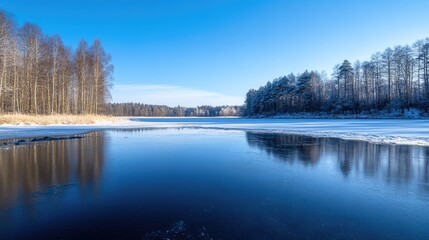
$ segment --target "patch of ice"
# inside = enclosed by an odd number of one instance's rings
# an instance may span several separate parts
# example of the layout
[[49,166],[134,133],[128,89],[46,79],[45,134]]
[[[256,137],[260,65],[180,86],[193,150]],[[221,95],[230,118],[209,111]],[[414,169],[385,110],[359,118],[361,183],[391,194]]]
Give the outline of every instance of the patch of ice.
[[113,123],[109,122],[105,122],[92,125],[64,125],[32,126],[4,125],[0,126],[0,139],[4,139],[28,137],[51,136],[79,134],[95,130],[122,129],[145,128],[199,128],[241,130],[246,130],[271,133],[278,133],[306,135],[316,137],[333,137],[351,140],[360,140],[378,143],[418,145],[429,146],[429,120],[420,120],[410,119],[404,120],[370,119],[260,119],[238,118],[132,118],[132,120],[124,120]]

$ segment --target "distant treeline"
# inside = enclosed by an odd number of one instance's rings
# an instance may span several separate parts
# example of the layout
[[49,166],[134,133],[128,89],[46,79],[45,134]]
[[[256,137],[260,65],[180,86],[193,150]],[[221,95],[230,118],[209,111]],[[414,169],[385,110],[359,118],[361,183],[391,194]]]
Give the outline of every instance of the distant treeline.
[[176,106],[178,107],[171,107],[163,105],[152,105],[137,103],[111,103],[107,105],[106,112],[108,115],[119,116],[136,116],[159,117],[175,116],[179,117],[192,116],[205,117],[228,116],[242,116],[242,106],[201,106],[194,108]]
[[103,113],[105,105],[110,96],[109,89],[113,68],[110,62],[110,56],[104,50],[101,43],[97,38],[90,46],[85,40],[81,40],[76,51],[64,45],[59,35],[49,36],[44,34],[38,26],[27,22],[21,27],[17,26],[13,18],[4,11],[0,10],[0,113],[51,114],[59,113],[78,114],[94,114]]
[[341,64],[335,65],[332,76],[314,71],[306,71],[301,74],[292,74],[275,79],[257,90],[251,89],[246,96],[244,113],[248,116],[264,116],[294,113],[316,113],[353,114],[383,112],[403,112],[412,108],[428,113],[429,109],[429,38],[415,42],[412,46],[407,45],[388,48],[383,52],[379,52],[372,55],[371,60],[362,62],[357,61],[352,65],[347,59]]

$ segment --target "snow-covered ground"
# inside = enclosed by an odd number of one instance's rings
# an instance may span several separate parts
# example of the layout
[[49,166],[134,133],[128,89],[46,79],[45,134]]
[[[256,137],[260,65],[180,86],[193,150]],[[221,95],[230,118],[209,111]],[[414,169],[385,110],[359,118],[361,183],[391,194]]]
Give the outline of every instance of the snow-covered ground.
[[336,137],[344,139],[369,141],[376,143],[407,144],[429,146],[429,120],[365,120],[361,119],[357,120],[347,119],[257,119],[235,118],[130,118],[130,120],[125,120],[114,123],[103,123],[92,125],[57,125],[41,126],[33,125],[29,126],[21,125],[0,125],[0,139],[31,137],[69,135],[83,133],[95,130],[118,129],[147,128],[161,128],[184,127],[220,129],[248,130],[261,132],[280,133],[299,134],[318,137]]

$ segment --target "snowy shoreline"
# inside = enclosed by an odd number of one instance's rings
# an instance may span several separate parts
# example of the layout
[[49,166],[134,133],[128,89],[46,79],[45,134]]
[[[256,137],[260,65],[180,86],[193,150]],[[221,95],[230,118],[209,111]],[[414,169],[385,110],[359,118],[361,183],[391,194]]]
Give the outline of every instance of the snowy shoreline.
[[151,128],[194,128],[228,130],[238,130],[258,132],[290,134],[295,134],[316,137],[327,137],[338,138],[348,140],[357,140],[383,144],[399,144],[410,145],[429,146],[429,120],[385,120],[363,119],[260,119],[238,118],[134,118],[122,119],[116,122],[100,122],[96,124],[78,125],[0,125],[0,140],[35,137],[52,136],[60,136],[80,134],[92,131],[105,130]]

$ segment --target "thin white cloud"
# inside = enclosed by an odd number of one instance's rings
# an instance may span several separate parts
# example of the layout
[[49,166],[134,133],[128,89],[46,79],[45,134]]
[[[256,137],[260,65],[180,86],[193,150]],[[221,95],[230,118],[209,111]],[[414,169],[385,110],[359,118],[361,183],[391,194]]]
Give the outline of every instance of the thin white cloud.
[[175,106],[181,106],[192,107],[204,105],[220,106],[221,105],[242,105],[244,101],[244,97],[240,96],[231,96],[215,92],[172,85],[148,85],[126,84],[119,85],[115,85],[112,91],[112,102],[138,102],[148,104]]

